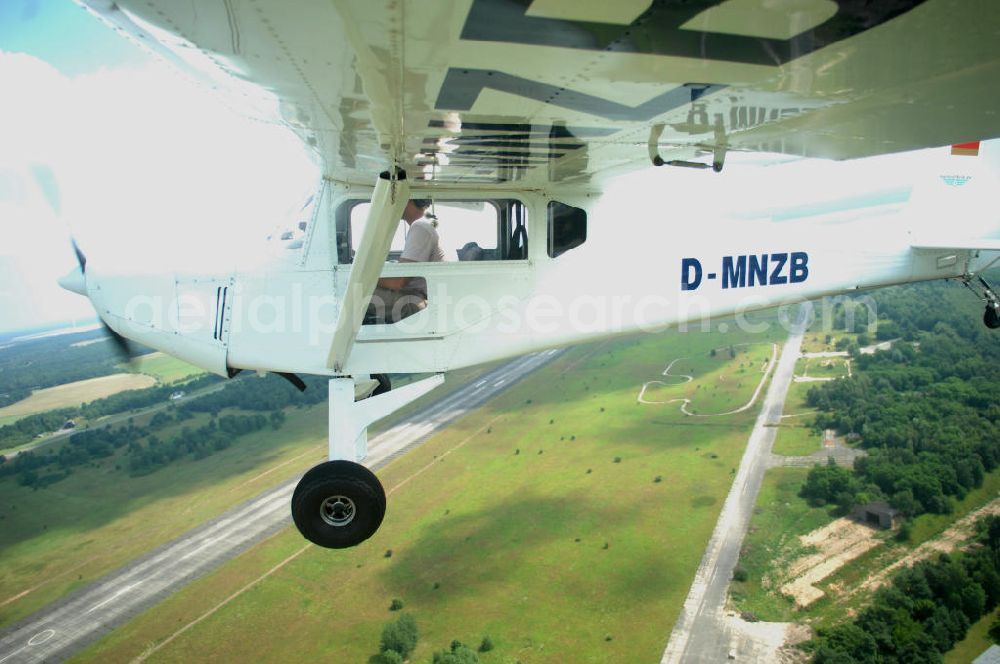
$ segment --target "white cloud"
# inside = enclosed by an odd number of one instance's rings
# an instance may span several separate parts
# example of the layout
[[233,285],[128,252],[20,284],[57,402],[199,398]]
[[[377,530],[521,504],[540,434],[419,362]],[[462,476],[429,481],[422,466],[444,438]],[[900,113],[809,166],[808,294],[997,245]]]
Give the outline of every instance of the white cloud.
[[[220,272],[232,267],[233,261],[255,244],[315,185],[318,171],[294,136],[284,128],[240,117],[204,89],[158,61],[148,66],[106,69],[71,79],[34,56],[0,52],[0,80],[5,96],[0,112],[0,256],[16,259],[18,282],[30,284],[35,296],[62,299],[54,280],[73,265],[66,229],[70,225],[90,260],[158,269],[210,266]],[[40,167],[50,169],[58,188],[59,211],[52,211],[33,173]],[[0,328],[12,327],[8,306]],[[10,283],[0,283],[9,300],[12,289]]]

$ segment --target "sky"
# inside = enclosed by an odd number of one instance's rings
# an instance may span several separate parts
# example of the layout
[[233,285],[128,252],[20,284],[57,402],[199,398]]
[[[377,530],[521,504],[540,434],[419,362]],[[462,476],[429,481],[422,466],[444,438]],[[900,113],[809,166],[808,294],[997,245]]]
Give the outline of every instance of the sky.
[[193,80],[122,38],[70,0],[0,0],[0,261],[0,332],[93,318],[94,310],[86,298],[60,289],[55,280],[75,265],[69,239],[72,234],[89,260],[112,260],[123,266],[133,262],[148,267],[204,266],[225,247],[227,256],[237,256],[262,239],[315,188],[319,170],[290,131],[243,117]]
[[[70,0],[0,0],[0,295],[0,332],[93,318],[93,310],[86,298],[60,289],[55,280],[75,265],[68,238],[73,235],[89,260],[167,270],[201,266],[218,271],[232,267],[218,264],[251,250],[315,189],[319,170],[290,131],[243,117],[203,86],[119,36]],[[724,173],[662,168],[639,174],[612,191],[629,201],[629,186],[664,191],[666,215],[679,219],[719,213],[740,218],[775,215],[792,218],[863,203],[905,201],[914,185],[954,168],[946,149],[841,163],[782,158],[730,155]],[[1000,170],[1000,143],[984,144],[982,158],[961,164],[960,168],[985,170],[994,183]]]

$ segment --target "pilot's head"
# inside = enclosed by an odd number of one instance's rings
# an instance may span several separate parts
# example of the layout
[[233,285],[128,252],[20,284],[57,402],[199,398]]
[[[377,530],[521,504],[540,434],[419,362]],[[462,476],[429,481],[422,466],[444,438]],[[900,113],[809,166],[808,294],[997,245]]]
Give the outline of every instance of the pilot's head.
[[407,204],[404,210],[402,217],[407,223],[411,223],[416,220],[424,216],[424,212],[431,204],[431,199],[411,199]]

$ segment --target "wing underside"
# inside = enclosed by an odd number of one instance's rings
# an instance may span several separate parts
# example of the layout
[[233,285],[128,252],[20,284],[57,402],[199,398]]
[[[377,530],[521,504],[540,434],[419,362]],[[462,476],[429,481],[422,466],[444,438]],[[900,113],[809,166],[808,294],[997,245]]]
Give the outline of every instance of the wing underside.
[[650,164],[651,152],[667,161],[706,162],[727,151],[769,152],[837,159],[849,159],[999,136],[1000,15],[987,0],[800,0],[778,3],[767,0],[623,0],[614,4],[555,0],[216,0],[179,3],[173,0],[83,0],[86,6],[119,29],[202,76],[256,116],[290,125],[317,154],[328,178],[367,184],[393,163],[432,181],[488,186],[542,187],[555,183],[590,185],[616,173]]

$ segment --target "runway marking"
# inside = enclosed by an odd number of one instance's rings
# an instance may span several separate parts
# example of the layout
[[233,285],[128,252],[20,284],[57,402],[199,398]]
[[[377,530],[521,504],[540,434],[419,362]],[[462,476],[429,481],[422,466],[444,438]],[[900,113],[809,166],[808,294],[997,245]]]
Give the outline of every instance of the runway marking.
[[56,633],[54,629],[47,629],[31,637],[28,641],[26,645],[10,654],[0,660],[0,664],[30,647],[40,645],[51,639]]
[[815,410],[806,411],[799,413],[789,414],[780,416],[780,419],[800,417],[804,416],[813,415],[819,411]]
[[86,613],[88,614],[101,608],[129,591],[142,584],[141,580],[120,590],[107,599],[90,608]]
[[440,456],[397,484],[387,492],[387,497],[390,496],[397,490],[432,467],[442,459],[465,445],[472,440],[504,415],[498,415],[468,436],[459,443],[445,452]]
[[132,660],[132,664],[137,664],[144,661],[177,638],[190,629],[211,616],[229,603],[297,558],[314,546],[310,543],[305,545],[287,558],[256,579],[249,583],[195,620],[189,623],[160,643],[154,646]]

